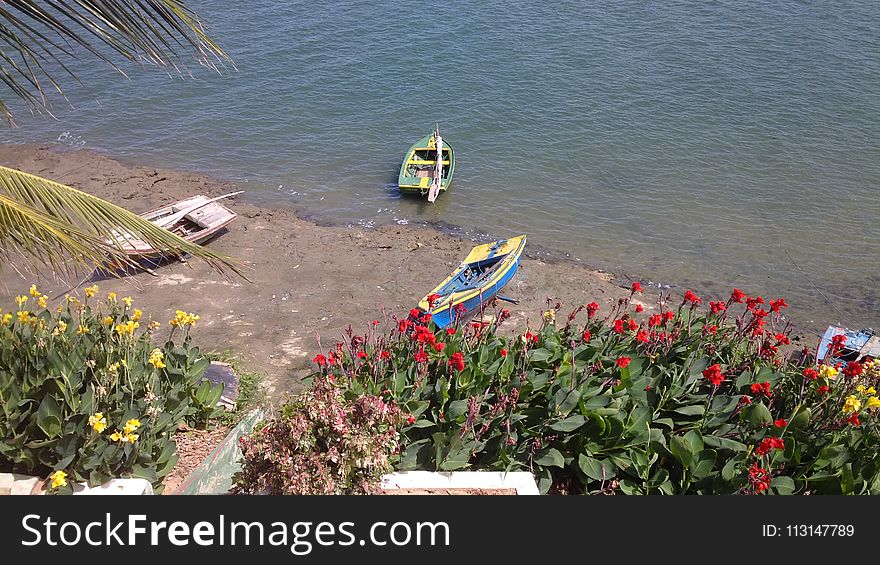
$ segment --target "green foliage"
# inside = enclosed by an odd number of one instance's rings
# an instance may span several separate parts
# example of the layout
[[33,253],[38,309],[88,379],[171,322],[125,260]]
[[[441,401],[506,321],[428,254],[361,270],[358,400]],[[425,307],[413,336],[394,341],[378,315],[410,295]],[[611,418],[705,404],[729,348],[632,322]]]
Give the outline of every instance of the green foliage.
[[595,314],[599,305],[579,308],[558,328],[556,311],[545,312],[541,328],[513,338],[502,336],[497,327],[510,315],[502,310],[489,322],[457,323],[451,331],[440,332],[424,318],[403,320],[388,334],[349,335],[334,352],[314,358],[322,374],[331,374],[348,395],[383,394],[412,414],[411,424],[404,427],[399,470],[529,470],[535,474],[541,492],[649,494],[809,493],[880,494],[880,440],[877,433],[877,398],[873,386],[880,388],[880,364],[855,365],[835,378],[827,368],[813,366],[809,355],[784,358],[780,350],[790,343],[779,312],[785,301],[772,301],[769,313],[761,308],[765,301],[735,293],[727,302],[710,303],[712,312],[700,312],[700,299],[689,292],[677,307],[662,301],[641,316],[629,297],[603,318]]
[[117,300],[113,293],[103,304],[93,299],[98,287],[87,287],[85,302],[70,297],[53,312],[46,309],[47,299],[32,286],[30,296],[18,297],[18,310],[0,316],[0,466],[2,470],[44,476],[53,471],[64,471],[70,480],[98,485],[113,477],[128,476],[147,478],[160,490],[161,481],[178,460],[172,435],[182,422],[200,426],[218,414],[216,402],[222,392],[222,385],[213,386],[202,378],[209,362],[190,342],[188,329],[197,318],[177,317],[175,322],[184,334],[181,344],[170,340],[161,347],[152,346],[149,338],[159,323],[141,319],[142,313],[131,305],[130,299]]

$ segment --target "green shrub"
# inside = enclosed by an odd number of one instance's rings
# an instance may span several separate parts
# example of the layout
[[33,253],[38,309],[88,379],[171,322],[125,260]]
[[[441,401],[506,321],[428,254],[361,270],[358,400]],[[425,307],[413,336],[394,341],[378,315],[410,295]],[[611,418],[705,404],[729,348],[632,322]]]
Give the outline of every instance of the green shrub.
[[805,493],[880,494],[880,466],[877,416],[880,363],[850,364],[845,371],[816,365],[807,350],[785,358],[782,353],[790,343],[787,326],[780,327],[785,300],[766,301],[735,290],[727,302],[710,302],[708,313],[698,308],[702,300],[689,290],[681,304],[671,305],[663,298],[649,314],[634,298],[642,286],[635,284],[631,295],[602,317],[595,303],[576,309],[563,325],[556,322],[559,306],[544,311],[542,327],[508,338],[497,330],[510,313],[497,310],[492,320],[471,322],[438,333],[427,317],[414,310],[389,333],[351,334],[332,353],[315,356],[321,374],[331,374],[349,397],[376,393],[394,401],[416,418],[402,429],[402,453],[395,465],[402,470],[531,470],[536,476],[541,492],[650,494]]
[[119,300],[112,292],[104,303],[94,299],[98,286],[87,287],[84,302],[69,296],[54,312],[47,309],[48,298],[31,286],[30,296],[17,296],[18,310],[0,316],[0,470],[45,476],[55,470],[54,490],[68,493],[71,487],[66,478],[98,485],[111,478],[130,475],[145,478],[161,490],[161,481],[178,460],[172,434],[183,421],[200,426],[217,413],[216,403],[222,393],[222,385],[199,384],[209,363],[190,342],[189,329],[199,317],[180,311],[170,324],[182,332],[183,342],[176,344],[170,340],[161,347],[151,345],[150,336],[160,323],[142,319],[142,312],[132,306],[130,297]]
[[346,400],[341,391],[326,378],[318,378],[312,387],[283,406],[280,416],[257,424],[257,431],[241,439],[242,470],[235,475],[232,493],[237,494],[368,494],[377,491],[382,474],[392,470],[391,458],[398,449],[398,428],[403,421],[400,410],[394,405],[374,396],[363,395],[354,400]]

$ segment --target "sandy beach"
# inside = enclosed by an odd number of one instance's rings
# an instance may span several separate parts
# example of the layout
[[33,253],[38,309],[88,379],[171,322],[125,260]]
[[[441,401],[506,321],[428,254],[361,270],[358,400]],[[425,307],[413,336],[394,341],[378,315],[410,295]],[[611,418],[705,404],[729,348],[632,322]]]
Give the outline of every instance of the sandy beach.
[[[123,279],[100,280],[101,294],[112,290],[123,296],[130,295],[145,314],[165,323],[179,308],[202,316],[192,335],[203,350],[234,353],[248,370],[263,373],[270,397],[279,398],[299,389],[299,380],[309,372],[313,355],[339,341],[349,324],[357,332],[364,331],[373,320],[388,320],[405,314],[464,257],[473,244],[426,227],[388,226],[373,229],[322,226],[298,217],[295,210],[260,207],[248,202],[246,194],[223,201],[240,215],[223,234],[207,244],[214,250],[240,259],[251,282],[233,275],[223,277],[201,261],[173,262],[155,270],[155,276],[145,272]],[[1,145],[0,163],[66,184],[140,213],[194,194],[216,196],[237,190],[234,184],[194,173],[128,165],[94,152],[48,145]],[[618,276],[527,251],[518,273],[502,293],[520,303],[505,305],[513,315],[506,331],[513,332],[540,325],[540,314],[548,302],[561,303],[563,314],[592,300],[606,306],[629,294],[632,277]],[[0,303],[7,305],[34,282],[4,268],[0,288]],[[36,281],[52,297],[79,281]],[[659,289],[650,287],[641,298],[649,315]],[[159,331],[156,339],[165,339],[164,329]]]

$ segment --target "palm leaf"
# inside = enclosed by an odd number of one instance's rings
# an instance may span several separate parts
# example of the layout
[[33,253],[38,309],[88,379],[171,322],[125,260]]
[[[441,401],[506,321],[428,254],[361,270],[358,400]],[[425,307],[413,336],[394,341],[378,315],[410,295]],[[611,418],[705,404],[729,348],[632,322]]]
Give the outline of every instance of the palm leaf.
[[[130,61],[144,62],[162,67],[171,67],[182,74],[187,66],[181,58],[181,53],[191,53],[196,63],[218,71],[227,63],[235,67],[231,58],[207,36],[197,16],[181,0],[8,0],[0,3],[0,80],[35,113],[50,111],[44,89],[46,84],[64,95],[53,70],[59,70],[76,79],[63,61],[77,59],[77,51],[84,51],[108,64],[121,73],[125,74],[109,57],[114,53]],[[7,106],[0,99],[0,109],[11,119]]]
[[[128,234],[171,256],[191,255],[205,261],[221,273],[228,269],[243,277],[240,265],[233,259],[186,240],[125,209],[92,195],[53,181],[6,167],[0,166],[0,255],[12,263],[32,272],[40,266],[47,266],[57,271],[69,273],[78,268],[100,267],[110,262],[133,267],[133,261],[123,249],[120,234]],[[13,262],[16,255],[21,261]]]

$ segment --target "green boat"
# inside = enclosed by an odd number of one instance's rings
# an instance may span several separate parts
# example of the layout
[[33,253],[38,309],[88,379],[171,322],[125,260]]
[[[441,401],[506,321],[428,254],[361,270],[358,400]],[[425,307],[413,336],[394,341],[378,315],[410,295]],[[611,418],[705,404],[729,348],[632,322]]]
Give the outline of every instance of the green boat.
[[452,180],[455,163],[453,147],[441,137],[438,126],[433,132],[419,140],[409,148],[404,158],[399,172],[398,185],[400,190],[405,193],[418,193],[423,196],[427,195],[429,201],[433,203],[439,193],[447,190]]

